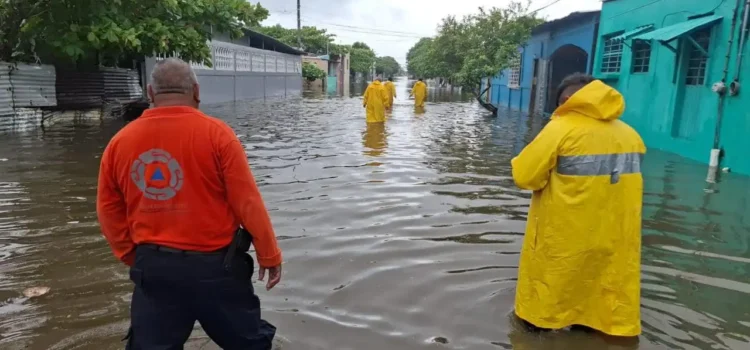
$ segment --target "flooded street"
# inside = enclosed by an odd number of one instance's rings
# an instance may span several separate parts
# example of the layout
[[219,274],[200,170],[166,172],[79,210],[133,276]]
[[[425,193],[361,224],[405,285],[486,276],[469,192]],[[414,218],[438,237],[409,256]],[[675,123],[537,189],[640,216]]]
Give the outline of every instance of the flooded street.
[[[750,208],[750,178],[729,174],[714,188],[706,190],[706,167],[659,151],[649,151],[644,164],[645,181],[642,315],[644,332],[638,345],[619,345],[597,336],[566,332],[538,335],[526,333],[511,319],[518,264],[530,194],[515,187],[511,175],[510,161],[542,126],[542,121],[509,112],[493,119],[475,103],[453,96],[450,102],[428,103],[425,113],[415,113],[404,81],[399,81],[397,105],[385,126],[365,126],[362,99],[310,97],[289,101],[206,107],[205,111],[227,121],[241,137],[275,225],[285,260],[283,282],[269,293],[256,284],[266,318],[279,328],[280,348],[295,350],[519,349],[526,350],[683,349],[750,349]],[[45,133],[0,137],[0,349],[121,349],[128,321],[131,286],[126,267],[115,259],[99,231],[95,210],[96,183],[100,153],[122,123],[115,121],[92,125],[58,124]],[[27,287],[50,286],[50,293],[30,299],[21,294]],[[188,349],[211,348],[206,337],[197,332]]]

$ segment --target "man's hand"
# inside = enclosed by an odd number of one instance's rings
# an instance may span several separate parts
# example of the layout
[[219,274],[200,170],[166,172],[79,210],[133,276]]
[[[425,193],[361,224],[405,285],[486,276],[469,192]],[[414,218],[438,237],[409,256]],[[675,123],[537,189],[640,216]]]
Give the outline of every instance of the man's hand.
[[280,282],[282,273],[282,264],[274,267],[269,268],[265,268],[261,266],[259,269],[259,281],[264,281],[265,276],[268,269],[269,278],[267,282],[266,289],[270,290],[276,286]]

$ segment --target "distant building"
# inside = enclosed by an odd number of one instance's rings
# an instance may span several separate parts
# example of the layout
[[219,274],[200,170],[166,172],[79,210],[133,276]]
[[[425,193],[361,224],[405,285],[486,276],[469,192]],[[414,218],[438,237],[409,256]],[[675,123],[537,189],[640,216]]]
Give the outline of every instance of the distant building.
[[[270,99],[301,96],[302,86],[301,57],[304,53],[269,36],[247,29],[243,37],[234,39],[223,33],[215,33],[209,44],[212,54],[213,68],[202,64],[192,64],[201,85],[201,99],[204,104],[222,103],[245,100]],[[155,63],[164,57],[146,58],[145,82],[150,81],[150,73]]]
[[[750,175],[750,158],[746,155],[750,147],[750,66],[746,38],[742,35],[748,31],[746,1],[722,1],[688,0],[655,2],[651,0],[604,0],[594,70],[594,75],[621,91],[626,98],[627,106],[623,119],[638,130],[649,147],[669,151],[704,163],[708,162],[711,148],[720,148],[723,154],[723,166],[731,167],[733,171]],[[733,82],[738,86],[740,82],[748,84],[745,91],[729,89]],[[724,89],[723,97],[712,89],[715,83],[722,83],[726,87],[716,86],[719,90]]]
[[511,109],[542,114],[550,114],[556,106],[554,99],[555,90],[565,76],[577,72],[591,73],[596,41],[600,11],[576,12],[566,17],[545,23],[533,29],[531,39],[519,49],[520,53],[518,60],[509,68],[496,77],[490,79],[489,101],[500,109]]

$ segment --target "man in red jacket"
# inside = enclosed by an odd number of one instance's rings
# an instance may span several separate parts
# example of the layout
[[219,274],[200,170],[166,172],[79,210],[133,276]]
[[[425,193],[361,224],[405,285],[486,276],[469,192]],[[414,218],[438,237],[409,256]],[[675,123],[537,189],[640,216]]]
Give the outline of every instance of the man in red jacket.
[[195,74],[186,62],[170,58],[157,63],[153,70],[148,92],[154,106],[115,135],[105,150],[101,160],[97,198],[97,213],[102,230],[116,256],[130,267],[130,277],[135,285],[131,308],[131,324],[128,349],[180,349],[189,337],[197,319],[209,336],[224,349],[270,349],[276,328],[260,318],[260,302],[252,287],[253,259],[243,251],[229,251],[229,245],[241,224],[249,232],[258,257],[260,281],[269,275],[266,288],[270,290],[280,281],[282,260],[270,219],[248,164],[244,148],[228,124],[199,112],[200,90]]

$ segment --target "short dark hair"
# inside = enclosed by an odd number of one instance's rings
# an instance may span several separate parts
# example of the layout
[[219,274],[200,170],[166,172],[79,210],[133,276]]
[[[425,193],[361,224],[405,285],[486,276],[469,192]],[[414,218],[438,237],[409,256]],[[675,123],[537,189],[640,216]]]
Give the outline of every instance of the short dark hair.
[[557,95],[555,103],[559,105],[559,101],[564,91],[568,88],[574,86],[585,86],[591,83],[596,80],[593,76],[583,73],[574,73],[565,77],[557,89]]
[[393,77],[389,77],[388,79],[389,81],[393,81]]
[[423,78],[418,78],[419,81],[423,81]]

